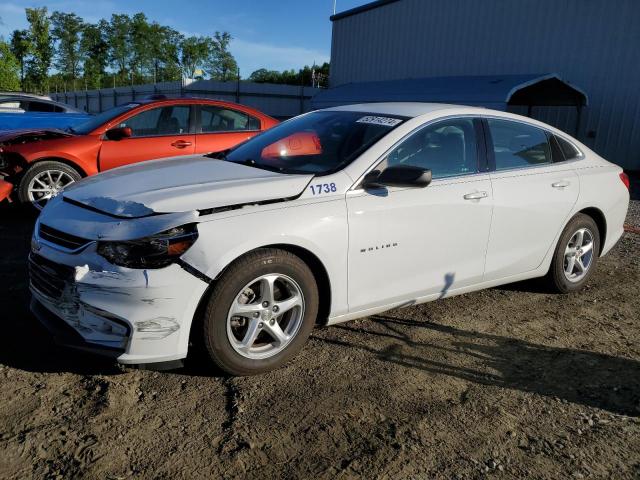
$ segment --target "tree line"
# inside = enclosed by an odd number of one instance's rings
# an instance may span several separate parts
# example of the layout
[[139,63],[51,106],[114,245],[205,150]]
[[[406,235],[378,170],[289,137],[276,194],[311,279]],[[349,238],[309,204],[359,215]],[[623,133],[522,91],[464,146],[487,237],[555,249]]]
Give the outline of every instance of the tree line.
[[[28,29],[12,31],[8,43],[0,38],[0,89],[45,92],[112,87],[168,81],[178,81],[184,78],[206,78],[223,81],[236,80],[239,76],[238,64],[229,49],[232,37],[229,32],[216,32],[211,36],[186,36],[170,27],[148,19],[144,13],[128,14],[113,14],[109,20],[103,19],[95,23],[86,22],[76,14],[57,11],[49,13],[47,7],[25,8]],[[305,85],[326,85],[328,78],[328,63],[320,67],[305,67],[297,71],[292,70],[281,72],[261,68],[249,76],[251,81]]]

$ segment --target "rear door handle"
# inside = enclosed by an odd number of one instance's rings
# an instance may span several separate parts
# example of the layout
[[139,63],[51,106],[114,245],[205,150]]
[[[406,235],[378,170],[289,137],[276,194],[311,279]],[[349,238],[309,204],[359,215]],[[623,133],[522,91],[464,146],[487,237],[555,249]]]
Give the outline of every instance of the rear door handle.
[[465,194],[463,198],[466,200],[476,200],[488,197],[488,193],[485,191],[480,191],[476,192],[472,192],[467,194]]
[[560,188],[558,189],[564,188],[570,185],[570,182],[565,180],[561,180],[563,181],[554,182],[551,186],[554,188]]
[[184,148],[192,145],[192,142],[182,140],[178,140],[174,142],[171,145],[177,148]]

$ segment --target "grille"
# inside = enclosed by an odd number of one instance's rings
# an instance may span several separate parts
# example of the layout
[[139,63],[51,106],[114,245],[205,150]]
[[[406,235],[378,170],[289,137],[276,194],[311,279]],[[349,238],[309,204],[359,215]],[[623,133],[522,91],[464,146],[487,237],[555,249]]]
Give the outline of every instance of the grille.
[[75,250],[84,246],[91,241],[80,237],[79,237],[54,229],[43,224],[40,224],[38,234],[41,239],[53,244],[63,247],[70,250]]
[[41,293],[53,299],[59,299],[62,295],[66,284],[73,280],[74,268],[72,267],[61,265],[46,259],[40,255],[32,254],[29,257],[29,273],[32,286]]

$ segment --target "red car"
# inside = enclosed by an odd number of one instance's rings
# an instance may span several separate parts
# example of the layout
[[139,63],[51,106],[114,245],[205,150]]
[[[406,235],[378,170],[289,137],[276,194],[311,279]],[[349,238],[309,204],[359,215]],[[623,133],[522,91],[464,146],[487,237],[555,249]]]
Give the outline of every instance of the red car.
[[0,201],[14,196],[22,203],[30,203],[41,209],[48,199],[67,185],[84,177],[124,165],[158,158],[214,152],[228,149],[275,125],[278,121],[254,109],[237,104],[215,100],[182,98],[178,99],[158,99],[127,103],[104,112],[68,131],[54,130],[17,130],[0,132]]

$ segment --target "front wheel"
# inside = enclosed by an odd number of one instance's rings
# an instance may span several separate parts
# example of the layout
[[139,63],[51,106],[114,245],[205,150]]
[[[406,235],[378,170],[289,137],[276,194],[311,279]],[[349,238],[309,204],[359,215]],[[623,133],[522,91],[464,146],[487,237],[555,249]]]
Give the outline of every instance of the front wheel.
[[234,263],[217,282],[208,303],[204,318],[202,334],[206,351],[214,364],[229,374],[242,376],[262,373],[279,367],[295,355],[305,343],[315,323],[318,312],[319,297],[315,279],[309,267],[298,257],[289,252],[277,249],[260,249],[243,257]]
[[81,179],[82,178],[78,171],[66,164],[56,161],[43,161],[37,163],[28,169],[23,175],[18,188],[18,198],[21,203],[28,203],[32,205],[38,210],[42,210],[49,199],[61,192],[68,185]]
[[585,214],[577,214],[567,225],[561,235],[557,245],[547,278],[550,286],[555,290],[562,293],[568,293],[579,290],[584,286],[593,273],[597,262],[600,249],[600,236],[598,228],[594,220]]

